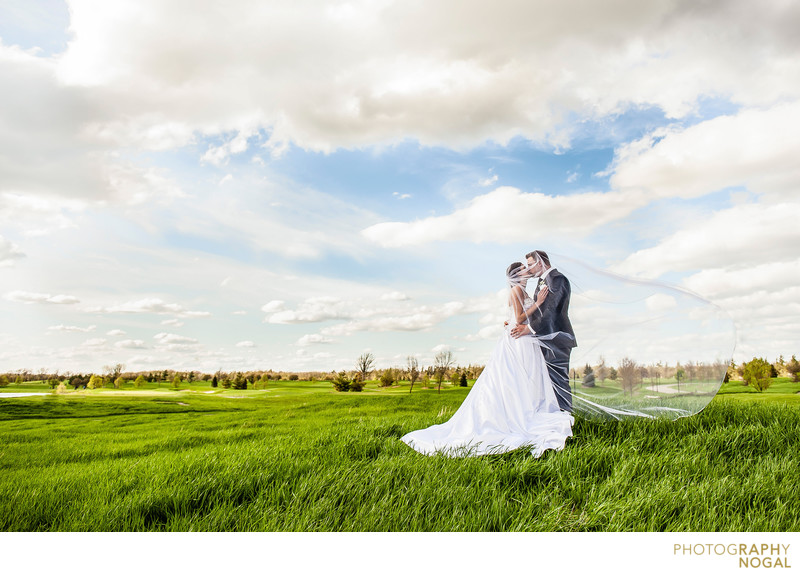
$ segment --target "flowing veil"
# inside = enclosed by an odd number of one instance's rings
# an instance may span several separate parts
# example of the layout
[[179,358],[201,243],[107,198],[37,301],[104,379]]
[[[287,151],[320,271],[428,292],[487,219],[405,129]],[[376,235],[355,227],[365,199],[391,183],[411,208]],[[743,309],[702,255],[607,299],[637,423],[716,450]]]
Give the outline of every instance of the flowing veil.
[[[655,281],[635,279],[595,268],[559,254],[550,271],[543,270],[540,258],[534,253],[533,264],[509,279],[511,295],[517,295],[528,312],[527,320],[543,350],[557,395],[571,398],[571,412],[584,418],[599,420],[647,417],[673,419],[698,413],[712,400],[721,385],[734,351],[736,340],[735,326],[731,318],[717,306],[688,290]],[[547,286],[547,293],[542,304],[535,306],[534,296]],[[553,353],[567,349],[569,373],[562,358]],[[567,323],[558,323],[565,307],[568,311]],[[537,274],[528,280],[522,278],[533,273]]]

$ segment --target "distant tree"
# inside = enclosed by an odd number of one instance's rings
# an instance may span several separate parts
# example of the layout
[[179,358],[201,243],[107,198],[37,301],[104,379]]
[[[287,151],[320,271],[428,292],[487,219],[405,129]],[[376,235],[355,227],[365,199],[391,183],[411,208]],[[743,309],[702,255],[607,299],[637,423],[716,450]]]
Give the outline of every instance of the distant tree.
[[23,378],[21,375],[17,375],[17,376],[15,379],[15,385],[21,385],[23,382]]
[[412,391],[414,384],[420,375],[419,364],[417,359],[415,356],[409,355],[407,358],[407,368],[409,376],[410,385],[409,394]]
[[137,388],[142,388],[147,382],[146,378],[142,375],[138,375],[134,382],[134,386]]
[[598,380],[602,382],[608,378],[609,374],[608,368],[606,366],[604,357],[600,355],[597,367],[595,371],[596,376]]
[[225,377],[221,380],[221,384],[223,388],[227,389],[231,388],[232,384],[230,379],[226,377]]
[[241,372],[237,372],[234,377],[232,384],[232,388],[238,390],[242,390],[247,388],[247,382]]
[[774,364],[771,364],[770,367],[770,377],[773,378],[777,378],[778,376],[778,372]]
[[587,363],[584,369],[584,376],[581,384],[585,387],[595,387],[595,375],[591,366]]
[[0,388],[3,388],[8,386],[9,385],[9,381],[8,377],[4,374],[3,374],[1,375],[0,376]]
[[114,384],[115,388],[123,388],[126,383],[126,380],[121,376],[119,376],[115,379]]
[[295,374],[291,374],[288,376],[288,380],[292,381],[296,381],[299,380],[299,375]]
[[619,376],[622,382],[622,389],[632,395],[634,387],[637,380],[637,366],[636,362],[626,356],[620,361],[619,370]]
[[353,377],[352,381],[349,386],[349,390],[355,392],[360,392],[363,390],[365,383],[362,378],[361,373],[356,373]]
[[380,379],[380,387],[388,387],[394,384],[395,380],[395,376],[394,372],[390,367],[382,372]]
[[791,359],[786,365],[786,369],[792,378],[793,382],[797,382],[800,378],[800,361],[799,363],[794,354]]
[[331,382],[335,390],[341,392],[345,392],[350,390],[350,385],[352,380],[348,378],[345,371],[340,371]]
[[99,375],[93,374],[88,381],[87,388],[91,389],[102,388],[104,381],[103,377]]
[[618,378],[618,373],[616,369],[617,368],[611,367],[608,370],[608,378],[611,380],[616,381]]
[[434,373],[438,386],[438,392],[441,392],[441,385],[447,372],[455,361],[452,352],[449,350],[443,350],[436,354],[434,361]]
[[214,375],[213,376],[211,382],[211,387],[213,388],[217,388],[218,386],[218,378],[216,374]]
[[675,373],[676,382],[679,387],[680,383],[685,379],[685,373],[684,369],[679,366],[681,365],[677,365],[677,369]]
[[52,389],[54,389],[62,382],[57,378],[49,378],[47,381],[48,386]]
[[762,392],[770,386],[771,382],[771,365],[765,359],[759,358],[755,358],[743,365],[743,379],[746,384],[753,387],[757,391]]
[[173,388],[177,388],[182,384],[182,380],[179,374],[176,373],[173,378],[172,383]]
[[117,378],[119,378],[121,374],[125,367],[124,363],[119,363],[109,366],[103,366],[104,371],[110,375],[111,382],[115,382]]
[[356,362],[356,369],[358,373],[360,373],[362,381],[366,381],[370,372],[371,372],[374,366],[374,356],[370,353],[364,353],[359,356]]
[[463,387],[467,387],[468,386],[468,382],[467,378],[466,373],[462,372],[460,376],[459,382],[459,386]]

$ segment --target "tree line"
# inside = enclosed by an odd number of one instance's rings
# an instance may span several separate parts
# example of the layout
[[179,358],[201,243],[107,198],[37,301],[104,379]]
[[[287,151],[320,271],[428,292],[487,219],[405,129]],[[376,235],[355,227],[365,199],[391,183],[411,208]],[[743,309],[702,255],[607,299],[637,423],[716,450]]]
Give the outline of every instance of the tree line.
[[[452,351],[445,350],[437,353],[432,364],[427,366],[421,365],[416,356],[409,355],[404,366],[397,366],[381,369],[376,368],[373,353],[365,353],[359,356],[352,370],[295,372],[279,371],[242,371],[206,373],[198,371],[179,371],[168,369],[153,371],[125,372],[125,365],[121,363],[104,367],[102,372],[94,373],[49,372],[45,369],[35,372],[25,369],[0,375],[0,387],[34,381],[47,383],[52,389],[71,387],[75,389],[122,388],[130,385],[139,388],[152,384],[170,383],[175,387],[200,381],[210,383],[211,388],[252,389],[266,388],[269,381],[293,381],[330,382],[337,391],[361,391],[367,381],[377,381],[382,388],[408,382],[410,393],[416,384],[427,387],[435,383],[439,392],[445,382],[453,386],[468,387],[468,381],[477,379],[484,369],[483,365],[458,366]],[[627,357],[620,360],[617,366],[608,365],[602,355],[595,365],[587,364],[582,368],[574,368],[569,372],[573,383],[589,388],[609,380],[621,385],[623,390],[630,393],[637,387],[645,384],[658,385],[665,380],[674,381],[679,384],[715,380],[724,372],[724,381],[739,380],[759,391],[767,390],[773,378],[789,377],[796,383],[800,378],[800,364],[794,354],[788,362],[782,355],[772,364],[760,356],[740,364],[733,362],[726,367],[721,361],[709,363],[689,361],[672,365],[661,362],[644,364]]]

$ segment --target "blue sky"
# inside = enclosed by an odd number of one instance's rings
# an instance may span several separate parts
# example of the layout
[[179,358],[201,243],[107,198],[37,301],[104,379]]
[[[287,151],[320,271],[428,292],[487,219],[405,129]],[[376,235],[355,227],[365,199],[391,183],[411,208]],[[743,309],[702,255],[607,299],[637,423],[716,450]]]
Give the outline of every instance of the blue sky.
[[[793,220],[800,203],[795,157],[800,133],[800,63],[793,45],[799,9],[781,4],[711,3],[698,10],[691,2],[621,3],[613,6],[536,3],[447,3],[294,3],[288,10],[275,3],[232,2],[221,15],[202,3],[191,10],[153,0],[130,5],[86,1],[2,4],[0,15],[0,205],[0,370],[38,369],[92,371],[121,361],[128,369],[329,370],[351,368],[358,354],[371,350],[381,366],[402,365],[409,354],[428,364],[437,350],[451,349],[460,364],[484,363],[503,324],[505,267],[535,247],[550,250],[558,267],[574,277],[573,318],[582,344],[574,355],[582,363],[629,354],[647,363],[699,355],[708,360],[798,354],[798,232]],[[640,329],[642,317],[680,319],[683,336]],[[624,278],[649,279],[650,284],[627,283]]]

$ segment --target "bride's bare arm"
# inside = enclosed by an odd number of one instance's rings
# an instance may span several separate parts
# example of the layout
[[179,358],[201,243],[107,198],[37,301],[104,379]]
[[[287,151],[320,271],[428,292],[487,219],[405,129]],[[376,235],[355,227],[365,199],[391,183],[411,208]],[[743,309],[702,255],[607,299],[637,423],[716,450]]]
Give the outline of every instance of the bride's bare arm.
[[532,306],[522,312],[520,304],[520,311],[518,314],[516,308],[515,311],[516,319],[518,324],[524,323],[541,305],[544,301],[546,297],[548,292],[548,288],[546,286],[542,288],[537,296],[537,300]]
[[512,288],[509,299],[512,309],[514,318],[517,319],[518,325],[520,316],[524,317],[523,304],[524,296],[523,288],[516,286]]

